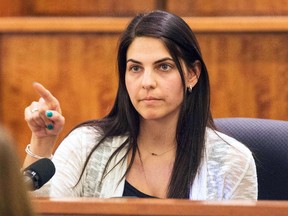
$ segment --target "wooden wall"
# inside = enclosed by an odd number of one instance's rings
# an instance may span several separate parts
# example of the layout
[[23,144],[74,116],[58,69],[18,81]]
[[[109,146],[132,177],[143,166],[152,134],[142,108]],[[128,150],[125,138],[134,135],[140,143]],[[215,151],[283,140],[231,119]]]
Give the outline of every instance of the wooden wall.
[[[40,1],[28,0],[25,5],[22,1],[13,0],[16,6],[12,7],[10,1],[0,3],[0,77],[0,121],[11,130],[18,144],[18,151],[20,158],[24,158],[24,149],[30,138],[30,132],[24,120],[24,110],[32,101],[39,98],[32,88],[32,83],[36,81],[44,84],[61,102],[63,113],[66,118],[66,124],[59,140],[76,124],[84,120],[103,117],[109,110],[113,103],[117,87],[116,62],[116,54],[118,38],[131,16],[139,12],[147,11],[158,8],[165,9],[183,16],[197,35],[210,75],[212,99],[212,110],[214,117],[252,117],[288,120],[288,51],[286,47],[288,43],[288,1],[276,0],[225,1],[201,0],[190,1],[184,0],[154,1],[124,1],[84,0],[80,1],[72,0],[67,1],[45,0]],[[120,7],[111,7],[117,3]]]
[[288,13],[288,0],[244,0],[240,1],[222,0],[144,0],[135,0],[131,1],[123,0],[44,0],[11,0],[9,1],[0,1],[0,16],[132,16],[140,12],[149,11],[155,9],[164,9],[182,16],[263,16],[286,16]]

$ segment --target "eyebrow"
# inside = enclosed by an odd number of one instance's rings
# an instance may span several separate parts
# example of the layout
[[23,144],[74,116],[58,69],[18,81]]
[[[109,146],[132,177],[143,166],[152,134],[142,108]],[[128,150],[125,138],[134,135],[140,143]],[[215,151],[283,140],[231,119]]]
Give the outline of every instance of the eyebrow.
[[[171,58],[167,57],[160,59],[154,62],[154,64],[157,64],[161,62],[169,60],[174,62],[175,61]],[[133,59],[128,59],[126,63],[131,62],[139,64],[143,64],[141,62]]]

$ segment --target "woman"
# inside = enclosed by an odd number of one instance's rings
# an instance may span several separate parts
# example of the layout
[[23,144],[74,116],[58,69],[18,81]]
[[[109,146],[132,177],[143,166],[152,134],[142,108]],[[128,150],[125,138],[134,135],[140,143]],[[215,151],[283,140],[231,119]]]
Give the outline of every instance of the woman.
[[[56,174],[49,186],[50,196],[116,197],[121,196],[126,196],[212,200],[241,199],[257,199],[257,181],[255,163],[250,151],[243,145],[235,140],[215,130],[210,110],[210,95],[208,73],[200,51],[198,43],[191,29],[180,17],[163,11],[155,11],[147,14],[140,14],[133,19],[124,32],[120,40],[118,55],[119,84],[115,103],[110,113],[102,119],[89,121],[78,125],[64,140],[57,149],[53,160],[56,166]],[[26,166],[38,159],[37,155],[49,157],[52,152],[52,147],[63,126],[64,122],[59,103],[48,90],[36,82],[34,87],[41,97],[38,102],[33,102],[25,111],[25,117],[32,132],[32,137],[25,163]]]
[[34,215],[30,201],[27,192],[26,187],[24,184],[23,176],[19,173],[20,166],[16,151],[14,148],[14,143],[9,135],[7,130],[0,126],[0,215],[19,216],[30,216]]

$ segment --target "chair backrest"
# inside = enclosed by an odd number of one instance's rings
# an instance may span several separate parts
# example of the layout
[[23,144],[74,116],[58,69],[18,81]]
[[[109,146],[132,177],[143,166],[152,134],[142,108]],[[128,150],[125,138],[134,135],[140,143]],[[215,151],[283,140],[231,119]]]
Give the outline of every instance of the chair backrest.
[[258,200],[288,200],[288,121],[275,120],[269,119],[247,118],[218,118],[214,119],[217,129],[222,132],[236,139],[246,145],[252,152],[254,156],[257,168],[258,182]]

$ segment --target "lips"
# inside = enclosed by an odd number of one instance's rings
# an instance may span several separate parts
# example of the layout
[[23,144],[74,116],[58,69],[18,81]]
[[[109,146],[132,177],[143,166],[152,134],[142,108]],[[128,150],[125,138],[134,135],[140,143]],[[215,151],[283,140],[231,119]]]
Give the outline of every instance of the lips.
[[139,101],[149,101],[160,100],[160,99],[152,96],[148,96],[144,98]]
[[144,100],[159,100],[157,98],[153,97],[145,97]]
[[146,97],[140,100],[142,102],[143,102],[148,105],[152,105],[162,100],[160,99],[155,97],[149,96],[147,97]]

